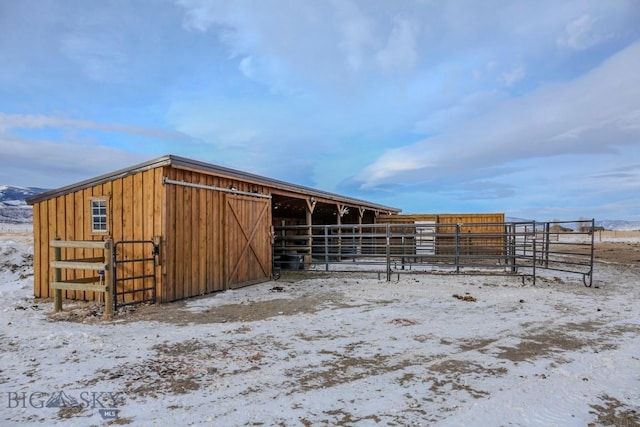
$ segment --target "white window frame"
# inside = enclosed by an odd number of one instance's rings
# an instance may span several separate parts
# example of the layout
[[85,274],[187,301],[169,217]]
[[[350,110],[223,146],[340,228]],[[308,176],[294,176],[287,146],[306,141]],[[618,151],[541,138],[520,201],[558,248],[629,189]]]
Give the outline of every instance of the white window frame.
[[90,201],[90,225],[91,233],[98,234],[104,234],[108,233],[108,203],[107,199],[103,198],[92,198]]

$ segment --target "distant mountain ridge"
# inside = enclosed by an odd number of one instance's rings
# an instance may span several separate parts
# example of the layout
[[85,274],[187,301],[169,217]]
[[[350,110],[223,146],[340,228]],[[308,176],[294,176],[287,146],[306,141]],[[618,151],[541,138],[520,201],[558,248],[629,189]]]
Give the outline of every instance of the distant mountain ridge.
[[[7,185],[0,185],[0,223],[18,224],[29,223],[33,221],[32,207],[26,204],[26,198],[48,191],[49,189],[38,188],[34,187],[23,187]],[[629,231],[640,230],[640,221],[614,220],[596,220],[594,225],[603,227],[607,230]],[[504,219],[508,222],[530,222],[533,220],[514,217],[508,217]],[[576,228],[575,224],[569,223],[564,225],[570,228]]]
[[[640,230],[640,221],[614,220],[600,220],[596,219],[595,226],[604,227],[605,230],[620,231],[633,231]],[[533,220],[514,217],[508,217],[504,219],[508,222],[532,222]],[[561,222],[561,225],[575,230],[579,225],[575,223],[565,223]]]
[[31,187],[22,187],[7,185],[0,185],[0,202],[23,201],[26,205],[25,199],[29,197],[48,191],[48,189],[39,188]]
[[46,189],[30,187],[22,187],[7,185],[0,185],[0,223],[18,224],[29,223],[33,221],[33,214],[31,206],[27,206],[25,199],[48,190]]
[[635,231],[640,230],[640,221],[613,220],[596,220],[596,226],[602,226],[606,230],[629,231]]

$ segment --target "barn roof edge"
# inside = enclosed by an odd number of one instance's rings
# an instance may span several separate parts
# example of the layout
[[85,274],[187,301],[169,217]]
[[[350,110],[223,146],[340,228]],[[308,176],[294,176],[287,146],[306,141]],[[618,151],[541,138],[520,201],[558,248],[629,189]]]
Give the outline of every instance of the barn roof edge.
[[383,211],[399,213],[401,209],[378,204],[313,188],[295,184],[242,171],[196,160],[169,154],[152,160],[85,180],[36,195],[26,199],[27,204],[32,205],[43,201],[87,188],[147,170],[165,166],[187,167],[208,172],[224,175],[242,180],[251,180],[276,189],[306,194],[313,196],[331,199],[353,205],[364,206]]

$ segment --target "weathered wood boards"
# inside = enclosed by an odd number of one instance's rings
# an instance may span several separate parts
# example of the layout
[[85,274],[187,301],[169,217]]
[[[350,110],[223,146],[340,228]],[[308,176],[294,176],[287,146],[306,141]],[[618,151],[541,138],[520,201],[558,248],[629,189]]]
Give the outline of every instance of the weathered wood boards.
[[[278,207],[271,204],[274,193],[283,200],[297,200],[304,209],[314,198],[323,202],[326,207],[351,205],[353,213],[395,212],[399,210],[197,161],[173,156],[167,156],[33,197],[29,202],[34,208],[34,293],[36,297],[48,298],[58,291],[67,299],[96,300],[102,296],[92,285],[99,262],[86,268],[88,259],[103,256],[101,250],[86,242],[102,242],[110,238],[114,244],[114,271],[116,294],[126,303],[147,300],[155,294],[159,301],[172,301],[268,280],[272,274],[272,213]],[[49,245],[57,238],[71,243],[59,243],[55,248]],[[150,256],[154,257],[154,263],[139,262]],[[153,256],[147,253],[149,246],[154,248]],[[54,260],[55,251],[60,251],[60,258]],[[155,281],[149,290],[149,277]],[[155,245],[134,244],[141,241]],[[333,219],[331,211],[324,214]]]

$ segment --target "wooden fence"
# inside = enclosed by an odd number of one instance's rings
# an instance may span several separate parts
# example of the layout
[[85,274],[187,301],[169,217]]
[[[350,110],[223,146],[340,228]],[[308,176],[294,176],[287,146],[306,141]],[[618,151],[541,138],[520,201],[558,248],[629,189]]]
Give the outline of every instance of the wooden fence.
[[[54,312],[62,311],[62,290],[101,292],[105,295],[104,317],[109,320],[113,315],[113,266],[112,251],[113,243],[111,239],[100,241],[69,241],[56,239],[50,242],[50,246],[54,248],[54,259],[49,263],[54,273],[54,277],[50,284],[50,288],[54,290]],[[104,250],[104,256],[95,258],[61,260],[61,248]],[[96,271],[98,276],[65,280],[61,279],[63,269]]]

